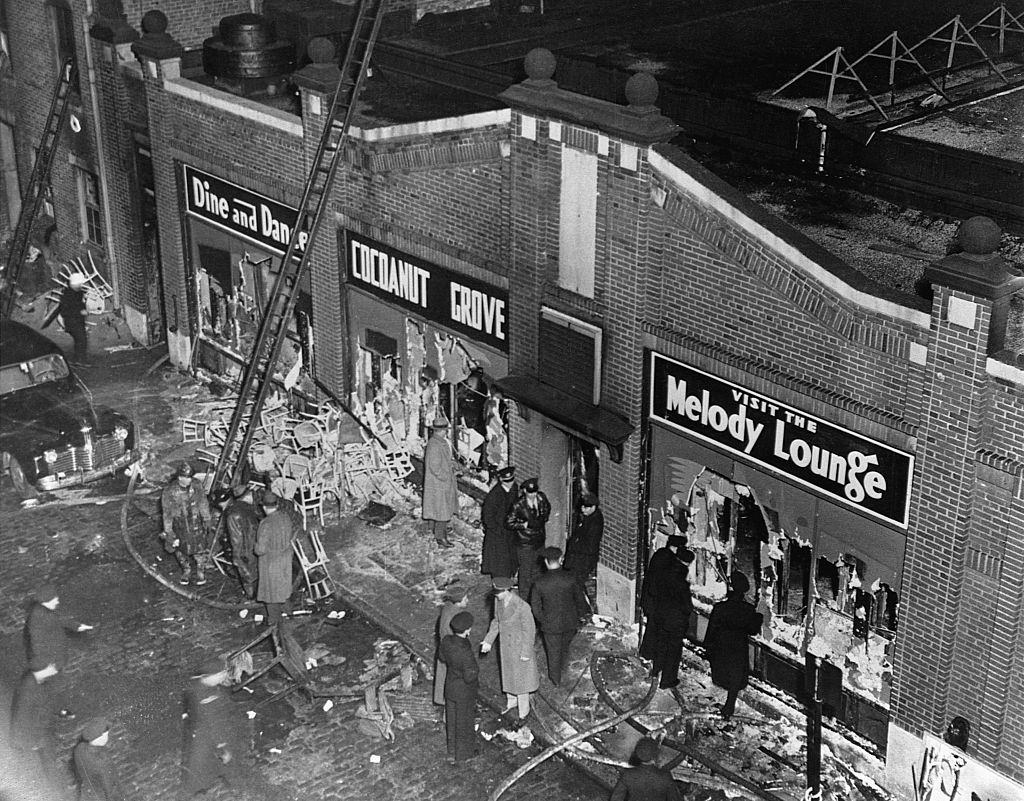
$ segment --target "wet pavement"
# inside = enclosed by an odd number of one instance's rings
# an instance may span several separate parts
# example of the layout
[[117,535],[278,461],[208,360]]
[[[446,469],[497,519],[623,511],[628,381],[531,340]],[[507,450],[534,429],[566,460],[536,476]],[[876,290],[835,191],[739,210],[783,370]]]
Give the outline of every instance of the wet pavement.
[[[445,587],[456,581],[470,589],[474,645],[483,638],[490,616],[490,578],[479,574],[480,537],[478,501],[464,494],[453,530],[454,549],[437,549],[419,517],[417,495],[409,490],[383,498],[397,513],[386,525],[372,525],[358,517],[363,501],[326,508],[323,542],[337,590],[334,597],[293,618],[298,642],[321,663],[310,672],[317,689],[360,687],[380,639],[395,638],[422,664],[413,688],[389,694],[397,715],[394,743],[366,735],[353,717],[359,697],[338,698],[330,711],[298,692],[275,696],[289,687],[283,674],[271,673],[234,697],[252,716],[256,786],[251,797],[280,799],[482,799],[543,745],[564,740],[642,699],[648,685],[645,667],[635,656],[637,629],[596,619],[575,637],[562,685],[554,688],[543,674],[527,734],[501,731],[496,713],[504,704],[495,655],[481,657],[480,756],[457,768],[446,765],[444,734],[428,701],[436,619]],[[59,495],[58,500],[24,511],[6,481],[0,496],[4,530],[0,540],[0,587],[7,602],[0,609],[0,713],[8,711],[10,688],[25,667],[21,636],[26,600],[37,582],[49,579],[63,588],[62,607],[97,630],[76,636],[66,682],[76,718],[58,722],[64,764],[83,722],[98,714],[113,721],[113,757],[132,798],[160,799],[176,797],[181,730],[181,695],[192,667],[210,654],[224,655],[247,644],[263,631],[246,612],[235,580],[215,573],[200,594],[236,607],[218,609],[179,594],[150,578],[132,558],[120,535],[126,478],[122,476]],[[802,797],[802,711],[778,692],[756,682],[742,694],[736,721],[726,724],[714,714],[722,692],[712,686],[698,647],[686,649],[678,694],[660,691],[634,724],[616,726],[584,748],[599,749],[608,765],[573,756],[585,774],[556,759],[547,762],[503,794],[502,799],[603,799],[643,729],[670,736],[787,800]],[[192,378],[168,369],[150,369],[158,357],[145,352],[107,355],[108,363],[84,372],[97,401],[128,410],[136,419],[146,453],[133,504],[125,511],[128,539],[144,563],[174,583],[178,569],[157,542],[156,500],[176,461],[193,455],[196,443],[182,444],[179,418],[210,416],[223,404]],[[855,792],[851,773],[867,787],[883,772],[880,760],[840,732],[826,731],[825,772],[833,799],[885,796]],[[690,801],[714,801],[736,795],[694,758],[676,768]],[[215,800],[250,797],[221,785],[206,796]],[[590,657],[607,651],[592,673]],[[329,611],[346,613],[341,620],[328,618]],[[676,753],[665,747],[663,762]]]

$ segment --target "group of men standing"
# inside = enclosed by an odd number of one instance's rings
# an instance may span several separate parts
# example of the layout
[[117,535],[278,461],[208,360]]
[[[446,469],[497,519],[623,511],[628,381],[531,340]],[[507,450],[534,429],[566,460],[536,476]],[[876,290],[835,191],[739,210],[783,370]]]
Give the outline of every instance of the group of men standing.
[[[68,660],[68,634],[90,631],[94,626],[81,623],[60,611],[60,593],[54,585],[42,584],[35,590],[23,631],[27,661],[27,668],[14,691],[11,710],[11,744],[13,752],[8,776],[14,785],[23,788],[25,798],[63,797],[65,780],[57,759],[57,722],[59,717],[75,717],[66,706],[64,673]],[[123,798],[112,764],[107,755],[110,725],[104,718],[87,721],[80,731],[80,740],[73,749],[72,764],[80,801],[119,801]]]
[[[268,489],[260,497],[261,516],[257,511],[252,489],[247,484],[217,491],[213,501],[222,511],[222,523],[227,532],[232,561],[245,597],[263,602],[267,607],[268,625],[282,620],[292,589],[292,543],[298,527],[278,496]],[[161,496],[163,527],[161,537],[166,551],[172,554],[181,568],[180,584],[187,585],[194,579],[196,587],[206,583],[205,570],[209,552],[217,547],[221,524],[214,522],[204,488],[188,462],[181,462]]]

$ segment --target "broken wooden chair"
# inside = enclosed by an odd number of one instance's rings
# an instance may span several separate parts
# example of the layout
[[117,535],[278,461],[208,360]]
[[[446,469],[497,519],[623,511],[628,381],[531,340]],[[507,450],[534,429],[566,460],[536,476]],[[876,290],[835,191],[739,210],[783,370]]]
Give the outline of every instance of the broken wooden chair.
[[320,600],[331,596],[334,592],[334,582],[329,573],[328,566],[329,561],[319,534],[320,526],[313,525],[307,529],[307,539],[311,549],[308,555],[301,539],[292,540],[293,549],[298,559],[303,573],[309,596],[312,600]]

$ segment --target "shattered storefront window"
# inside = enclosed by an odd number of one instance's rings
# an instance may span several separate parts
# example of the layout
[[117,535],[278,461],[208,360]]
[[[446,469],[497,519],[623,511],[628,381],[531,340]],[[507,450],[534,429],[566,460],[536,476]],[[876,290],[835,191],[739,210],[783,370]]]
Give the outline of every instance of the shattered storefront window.
[[420,455],[430,427],[437,419],[452,425],[456,456],[468,476],[475,476],[485,483],[492,472],[508,464],[508,414],[507,403],[493,381],[506,373],[506,360],[462,338],[454,336],[435,326],[410,318],[404,318],[399,336],[371,328],[363,328],[357,337],[356,402],[366,415],[385,419],[398,440],[404,442],[411,453]]
[[892,651],[898,623],[899,578],[902,568],[903,536],[744,465],[708,453],[711,465],[679,455],[681,450],[707,450],[679,445],[678,437],[656,437],[652,470],[648,541],[650,553],[663,545],[669,534],[684,534],[695,557],[689,573],[696,607],[704,613],[725,596],[727,575],[738,569],[750,577],[755,602],[765,621],[760,637],[763,646],[799,662],[807,650],[843,668],[845,686],[883,706],[888,706]]

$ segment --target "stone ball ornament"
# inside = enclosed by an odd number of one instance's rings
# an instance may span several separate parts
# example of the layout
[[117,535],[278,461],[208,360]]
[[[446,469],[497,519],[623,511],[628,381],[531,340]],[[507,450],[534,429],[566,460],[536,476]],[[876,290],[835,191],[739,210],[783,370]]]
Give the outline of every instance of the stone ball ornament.
[[984,216],[974,216],[962,222],[958,229],[956,236],[956,241],[964,253],[975,255],[986,255],[996,252],[999,248],[1002,235],[1002,231],[994,221]]
[[556,60],[554,54],[546,48],[534,48],[527,53],[524,59],[524,67],[529,80],[551,80],[556,68]]
[[160,35],[166,33],[168,26],[168,19],[165,13],[157,9],[151,9],[144,14],[141,21],[141,26],[144,33],[152,35]]
[[640,72],[633,74],[627,81],[625,87],[625,94],[629,105],[639,107],[649,107],[654,105],[659,93],[659,87],[656,79],[648,73]]

